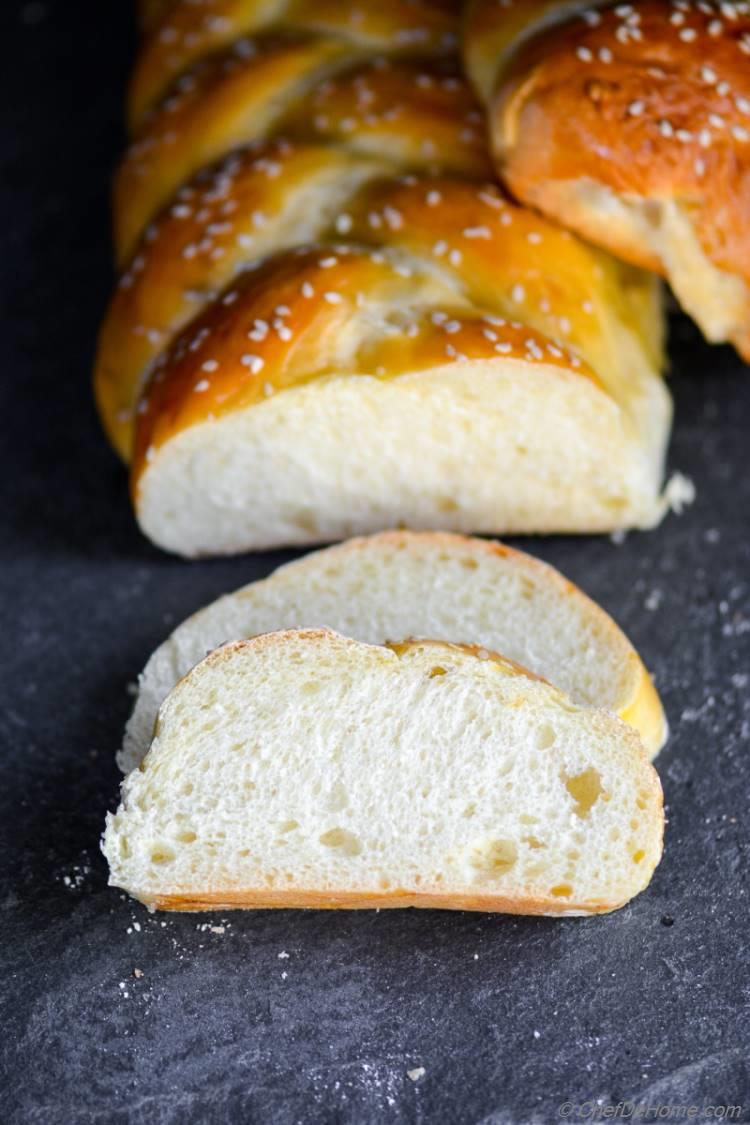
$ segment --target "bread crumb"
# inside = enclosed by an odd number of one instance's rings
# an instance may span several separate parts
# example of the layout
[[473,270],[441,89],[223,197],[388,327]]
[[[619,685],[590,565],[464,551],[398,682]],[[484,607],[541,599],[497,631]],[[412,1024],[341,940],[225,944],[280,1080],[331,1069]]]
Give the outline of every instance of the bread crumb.
[[283,950],[277,955],[279,960],[280,959],[288,959],[290,956],[290,954]]
[[682,473],[677,472],[671,478],[667,484],[664,495],[668,508],[678,515],[682,513],[684,509],[694,503],[697,494],[694,483]]
[[144,974],[142,970],[138,968],[133,968],[133,976],[137,979],[143,978]]
[[86,864],[82,864],[74,866],[69,874],[65,874],[61,876],[61,880],[64,886],[71,890],[79,890],[85,885],[87,877],[90,875],[92,868]]
[[407,1071],[407,1075],[412,1082],[416,1082],[420,1080],[425,1074],[425,1067],[417,1067]]
[[533,1034],[534,1039],[539,1039],[541,1034],[538,1030],[534,1029]]

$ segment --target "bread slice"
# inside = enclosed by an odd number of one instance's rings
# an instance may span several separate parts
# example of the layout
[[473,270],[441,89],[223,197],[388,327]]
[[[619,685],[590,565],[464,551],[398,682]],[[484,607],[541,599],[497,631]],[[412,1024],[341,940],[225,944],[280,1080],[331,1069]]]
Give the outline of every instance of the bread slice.
[[119,812],[108,817],[103,844],[112,882],[151,907],[175,910],[245,907],[432,907],[556,915],[606,912],[622,905],[646,887],[661,855],[663,820],[661,786],[635,731],[608,713],[577,707],[554,687],[488,651],[426,641],[373,647],[321,630],[269,634],[219,648],[188,674],[163,703],[151,748],[142,766],[125,778]]
[[377,644],[412,637],[481,645],[503,653],[557,685],[581,705],[596,706],[615,712],[638,730],[649,753],[655,755],[666,740],[667,725],[659,698],[638,654],[611,618],[556,570],[528,555],[496,543],[444,533],[395,531],[358,539],[314,553],[280,568],[271,576],[224,597],[189,618],[153,653],[140,678],[139,693],[118,760],[125,773],[139,764],[149,746],[158,709],[177,681],[211,650],[226,641],[289,628],[325,626],[359,640]]

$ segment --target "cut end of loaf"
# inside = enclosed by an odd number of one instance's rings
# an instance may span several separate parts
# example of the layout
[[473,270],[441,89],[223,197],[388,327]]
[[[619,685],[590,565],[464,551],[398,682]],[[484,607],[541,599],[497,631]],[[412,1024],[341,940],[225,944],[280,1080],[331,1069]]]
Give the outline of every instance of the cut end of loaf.
[[158,545],[187,557],[327,542],[394,526],[492,534],[533,533],[590,533],[655,526],[666,512],[660,489],[668,410],[661,386],[654,381],[651,398],[654,441],[647,444],[635,423],[617,403],[585,376],[540,362],[532,367],[514,359],[473,360],[458,356],[449,363],[390,379],[361,375],[338,374],[284,391],[222,416],[202,420],[145,449],[135,477],[135,500],[140,527]]
[[180,683],[162,708],[153,745],[143,765],[126,779],[119,813],[109,817],[103,845],[114,883],[150,905],[171,909],[244,906],[423,906],[547,914],[595,913],[618,908],[645,887],[660,857],[663,821],[660,785],[635,733],[608,714],[577,708],[561,693],[500,658],[436,642],[401,645],[396,650],[353,642],[325,630],[272,634],[227,646],[210,656]]

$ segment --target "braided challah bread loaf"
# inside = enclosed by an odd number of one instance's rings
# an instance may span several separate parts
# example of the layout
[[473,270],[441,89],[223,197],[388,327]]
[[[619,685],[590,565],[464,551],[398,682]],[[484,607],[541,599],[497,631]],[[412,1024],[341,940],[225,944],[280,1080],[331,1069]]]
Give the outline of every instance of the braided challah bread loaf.
[[731,341],[747,360],[750,354],[750,2],[643,0],[631,4],[533,0],[472,0],[466,17],[465,56],[472,79],[489,112],[492,143],[498,169],[517,198],[634,264],[663,273],[686,311],[694,318],[710,341]]
[[130,93],[134,139],[116,180],[116,239],[123,273],[102,331],[96,377],[97,398],[109,435],[131,464],[134,501],[142,528],[158,544],[188,556],[323,541],[397,525],[483,532],[600,531],[655,524],[665,509],[659,491],[671,410],[661,378],[662,327],[658,283],[506,200],[492,184],[481,114],[459,72],[456,51],[457,11],[451,0],[383,0],[374,7],[239,0],[173,0],[146,37]]

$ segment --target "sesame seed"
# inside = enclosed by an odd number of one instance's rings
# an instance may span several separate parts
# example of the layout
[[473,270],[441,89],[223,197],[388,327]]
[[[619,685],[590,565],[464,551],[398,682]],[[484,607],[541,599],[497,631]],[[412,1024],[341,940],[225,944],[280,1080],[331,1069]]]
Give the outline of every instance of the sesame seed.
[[262,357],[254,354],[245,354],[241,356],[240,361],[242,365],[249,368],[252,374],[258,374],[264,366],[264,361]]
[[394,231],[402,228],[403,224],[403,219],[399,211],[390,206],[385,206],[383,209],[383,216],[389,228]]

